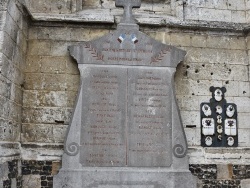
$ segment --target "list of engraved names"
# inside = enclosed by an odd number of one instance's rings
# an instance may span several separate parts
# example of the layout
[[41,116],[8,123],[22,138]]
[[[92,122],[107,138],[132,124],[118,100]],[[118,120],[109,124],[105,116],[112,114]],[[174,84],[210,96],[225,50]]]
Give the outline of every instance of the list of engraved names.
[[82,123],[81,151],[80,162],[85,166],[170,166],[172,159],[172,153],[166,153],[171,145],[171,117],[167,110],[171,107],[171,91],[168,83],[170,79],[167,69],[159,69],[119,67],[94,67],[88,66],[83,70],[89,75],[84,78],[83,83],[85,88],[82,99],[84,107],[82,112],[83,116]]

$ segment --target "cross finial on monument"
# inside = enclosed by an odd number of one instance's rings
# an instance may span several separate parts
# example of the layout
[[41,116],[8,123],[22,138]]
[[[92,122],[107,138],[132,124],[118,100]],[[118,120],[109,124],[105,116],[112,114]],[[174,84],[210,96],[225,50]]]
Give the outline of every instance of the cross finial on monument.
[[124,7],[124,11],[123,18],[121,22],[122,23],[135,23],[135,21],[132,14],[132,8],[139,8],[141,5],[141,0],[117,0],[115,1],[116,7]]

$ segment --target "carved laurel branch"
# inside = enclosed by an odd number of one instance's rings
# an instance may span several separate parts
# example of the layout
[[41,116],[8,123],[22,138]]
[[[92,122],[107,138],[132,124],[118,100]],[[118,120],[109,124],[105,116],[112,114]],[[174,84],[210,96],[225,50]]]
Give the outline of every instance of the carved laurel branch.
[[74,142],[73,142],[69,144],[65,147],[65,153],[66,153],[70,156],[74,156],[78,154],[79,152],[79,144]]
[[95,48],[94,49],[90,43],[86,43],[85,46],[85,48],[88,48],[90,52],[93,56],[94,57],[98,60],[103,60],[104,56],[100,54],[99,55]]
[[167,55],[167,53],[169,50],[169,48],[166,48],[164,49],[157,55],[151,58],[151,63],[155,63],[161,61],[163,58],[166,53]]
[[173,148],[173,152],[175,157],[180,158],[182,158],[186,156],[187,149],[183,149],[185,148],[180,144],[176,144]]

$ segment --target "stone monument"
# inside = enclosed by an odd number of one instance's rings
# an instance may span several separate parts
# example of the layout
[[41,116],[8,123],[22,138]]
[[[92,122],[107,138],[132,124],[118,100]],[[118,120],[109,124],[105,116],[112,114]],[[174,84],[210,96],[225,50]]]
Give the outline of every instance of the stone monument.
[[187,144],[175,97],[173,77],[178,63],[183,60],[186,52],[171,46],[158,42],[141,32],[132,15],[132,8],[141,6],[140,0],[116,0],[116,7],[124,7],[124,15],[116,31],[96,40],[84,42],[79,45],[69,47],[70,53],[77,62],[80,72],[81,82],[76,105],[65,142],[65,152],[62,159],[62,167],[58,175],[54,176],[54,188],[196,188],[196,183],[195,179],[188,170]]

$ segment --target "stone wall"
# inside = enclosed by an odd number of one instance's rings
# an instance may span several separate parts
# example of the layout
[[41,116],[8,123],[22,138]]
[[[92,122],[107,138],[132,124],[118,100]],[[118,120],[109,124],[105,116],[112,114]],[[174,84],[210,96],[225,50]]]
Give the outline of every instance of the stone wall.
[[[67,49],[69,45],[75,44],[79,41],[89,40],[105,34],[110,31],[106,29],[101,29],[78,27],[51,27],[36,26],[30,27],[29,34],[29,45],[27,55],[27,64],[25,76],[23,108],[23,120],[22,145],[26,145],[28,147],[34,144],[34,147],[43,146],[39,153],[24,152],[24,157],[28,160],[33,156],[36,158],[43,155],[48,151],[43,149],[43,148],[53,146],[50,150],[54,150],[55,146],[60,148],[54,156],[59,159],[62,152],[62,146],[70,119],[76,98],[79,84],[79,73],[76,62],[70,58],[69,53]],[[51,155],[49,152],[47,155]]]
[[[172,29],[158,29],[155,31],[144,27],[142,30],[159,41],[177,46],[187,51],[187,55],[185,61],[179,65],[175,78],[176,80],[176,92],[185,130],[190,148],[191,163],[204,163],[223,162],[223,159],[228,158],[232,163],[239,162],[239,158],[243,164],[250,154],[238,152],[245,147],[249,147],[250,131],[248,127],[248,121],[250,116],[249,105],[249,68],[246,37],[238,33],[231,33],[204,31],[196,32],[190,30],[186,30]],[[77,27],[73,26],[61,27],[34,26],[29,29],[29,46],[27,56],[27,64],[25,77],[24,92],[23,124],[22,143],[48,143],[46,144],[62,143],[67,126],[69,122],[77,91],[79,82],[79,74],[76,62],[70,58],[67,47],[80,41],[90,40],[99,36],[105,35],[111,30],[85,27]],[[208,102],[211,97],[210,86],[220,87],[224,86],[227,88],[226,97],[227,101],[238,104],[239,128],[239,148],[233,149],[224,149],[223,153],[220,149],[205,149],[198,147],[200,144],[200,111],[199,105],[203,102]]]
[[[158,28],[154,29],[143,27],[140,29],[161,42],[162,42],[180,47],[188,52],[185,61],[178,66],[175,77],[177,98],[188,142],[189,148],[190,163],[195,166],[215,164],[216,174],[211,177],[204,177],[204,172],[200,170],[193,171],[202,181],[201,186],[218,185],[239,187],[241,180],[248,177],[241,178],[223,175],[225,171],[217,171],[217,165],[220,164],[219,168],[227,168],[228,164],[241,165],[250,164],[249,141],[250,137],[249,120],[250,115],[249,106],[250,102],[249,98],[250,94],[249,83],[249,59],[247,50],[247,41],[245,36],[241,33],[226,33],[223,31],[200,31]],[[79,82],[78,72],[76,62],[70,58],[67,49],[69,45],[75,44],[79,41],[91,40],[96,37],[104,35],[110,31],[109,29],[91,28],[82,26],[78,27],[68,25],[67,27],[46,27],[41,25],[30,27],[29,34],[29,46],[27,58],[27,64],[24,95],[23,126],[22,140],[27,146],[24,156],[26,160],[31,159],[39,158],[40,160],[48,158],[46,155],[50,154],[50,159],[61,160],[58,156],[63,150],[57,150],[56,156],[51,156],[50,151],[54,151],[51,145],[62,145],[69,119],[73,106]],[[239,130],[239,147],[235,148],[206,148],[200,147],[200,103],[204,102],[208,102],[211,97],[210,86],[227,87],[226,101],[236,103],[238,108]],[[41,149],[41,145],[48,148],[47,150]]]
[[24,11],[21,4],[17,1],[13,0],[11,1],[3,0],[0,4],[0,105],[0,145],[1,149],[0,150],[1,156],[0,161],[8,160],[9,157],[17,156],[20,152],[19,149],[20,137],[22,118],[22,108],[23,100],[22,96],[23,90],[24,73],[26,57],[28,27],[27,23],[27,19]]
[[23,87],[25,63],[26,59],[27,40],[28,28],[27,17],[22,5],[19,1],[13,0],[9,1],[5,0],[0,1],[0,170],[0,187],[13,187],[21,188],[21,177],[19,159],[21,158],[20,154],[21,150],[20,145],[21,127],[22,121]]
[[[123,11],[114,7],[114,1],[78,0],[56,1],[38,0],[2,0],[0,4],[0,131],[0,186],[13,188],[21,186],[20,179],[22,174],[22,186],[26,188],[47,188],[52,186],[52,176],[57,173],[63,151],[63,143],[76,98],[79,82],[79,73],[76,62],[69,55],[68,46],[100,37],[114,30]],[[249,11],[250,1],[215,0],[211,1],[201,0],[172,1],[166,0],[143,0],[142,9],[135,11],[142,31],[159,41],[179,47],[187,51],[186,59],[178,67],[175,77],[177,98],[189,147],[188,154],[190,158],[190,171],[201,179],[200,187],[226,187],[250,187],[250,149],[250,73],[249,69],[250,33],[248,36]],[[209,101],[211,94],[209,90],[210,86],[226,87],[225,97],[228,102],[236,104],[238,109],[239,147],[235,148],[204,148],[200,146],[200,103]],[[29,13],[30,21],[26,16],[22,3],[27,7]],[[12,163],[17,164],[15,168],[10,168]]]
[[216,21],[229,22],[240,23],[246,23],[250,21],[249,19],[249,15],[250,1],[248,0],[213,0],[209,1],[205,0],[186,0],[185,3],[184,7],[184,11],[185,19],[190,20],[195,20]]
[[[142,0],[142,4],[140,10],[134,10],[135,16],[139,22],[139,23],[148,25],[175,26],[190,26],[200,28],[204,27],[207,28],[216,28],[220,27],[224,28],[226,27],[236,29],[241,29],[243,28],[242,24],[247,24],[250,20],[250,0],[169,0]],[[31,14],[33,19],[38,20],[63,21],[62,20],[82,22],[84,21],[89,22],[100,22],[104,23],[107,22],[111,23],[115,22],[119,22],[122,14],[122,10],[115,7],[115,0],[58,0],[55,2],[48,0],[24,0]],[[223,25],[218,22],[224,23]]]

